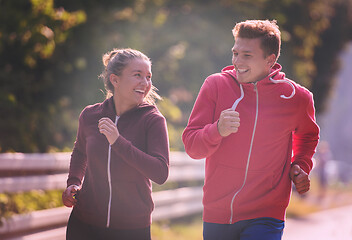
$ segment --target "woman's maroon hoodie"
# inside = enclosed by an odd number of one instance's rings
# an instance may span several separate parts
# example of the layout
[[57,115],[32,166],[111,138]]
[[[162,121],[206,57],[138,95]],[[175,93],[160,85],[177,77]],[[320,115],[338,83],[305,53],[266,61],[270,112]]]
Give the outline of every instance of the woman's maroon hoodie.
[[[169,155],[169,148],[166,123],[165,119],[155,106],[144,103],[126,112],[117,118],[113,98],[109,98],[103,102],[86,107],[80,115],[77,137],[72,153],[67,186],[75,184],[82,187],[77,197],[77,203],[73,210],[73,214],[82,221],[100,227],[109,227],[117,229],[131,229],[149,227],[151,223],[151,213],[154,207],[151,195],[151,180],[162,185],[168,177]],[[103,117],[108,117],[116,123],[120,135],[114,144],[110,146],[105,136],[99,132],[98,121]]]

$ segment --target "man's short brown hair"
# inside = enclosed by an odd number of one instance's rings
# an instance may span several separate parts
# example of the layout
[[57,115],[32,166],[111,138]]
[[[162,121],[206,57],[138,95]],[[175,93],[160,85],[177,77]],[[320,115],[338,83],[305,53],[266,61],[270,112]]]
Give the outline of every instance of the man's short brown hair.
[[277,60],[280,54],[281,42],[281,33],[277,24],[276,20],[268,21],[270,20],[246,20],[248,21],[241,22],[236,24],[232,31],[235,39],[240,38],[247,38],[251,39],[260,38],[261,40],[261,45],[265,55],[264,58],[272,54],[275,54]]

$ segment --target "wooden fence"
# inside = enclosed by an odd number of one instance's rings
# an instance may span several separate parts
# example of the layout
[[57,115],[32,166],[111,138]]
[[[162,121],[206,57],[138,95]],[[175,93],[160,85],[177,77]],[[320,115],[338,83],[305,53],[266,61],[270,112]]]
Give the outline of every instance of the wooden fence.
[[[0,193],[11,193],[26,192],[32,190],[45,190],[64,189],[66,186],[66,181],[68,172],[70,153],[55,153],[35,154],[8,153],[4,154],[0,154]],[[6,219],[1,219],[2,225],[0,225],[0,239],[7,240],[61,240],[65,239],[66,225],[71,209],[64,207],[36,211],[26,214],[16,215]],[[155,204],[155,209],[152,216],[154,221],[177,218],[201,212],[202,210],[202,186],[186,187],[153,192],[153,197]],[[183,152],[170,152],[170,174],[167,182],[175,182],[200,181],[204,180],[204,160],[192,160],[188,155]]]

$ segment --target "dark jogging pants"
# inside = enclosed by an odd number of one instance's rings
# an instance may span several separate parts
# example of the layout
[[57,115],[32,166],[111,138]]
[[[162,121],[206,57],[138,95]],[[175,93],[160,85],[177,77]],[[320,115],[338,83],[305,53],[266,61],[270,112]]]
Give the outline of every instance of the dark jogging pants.
[[150,227],[139,229],[129,229],[123,230],[119,229],[103,228],[84,223],[78,219],[71,213],[71,215],[68,222],[66,235],[66,239],[69,240],[110,240],[151,240]]
[[268,240],[281,240],[283,232],[284,226],[284,221],[272,218],[259,218],[253,219],[240,221],[233,224],[222,224],[210,223],[204,222],[203,229],[203,234],[204,240]]

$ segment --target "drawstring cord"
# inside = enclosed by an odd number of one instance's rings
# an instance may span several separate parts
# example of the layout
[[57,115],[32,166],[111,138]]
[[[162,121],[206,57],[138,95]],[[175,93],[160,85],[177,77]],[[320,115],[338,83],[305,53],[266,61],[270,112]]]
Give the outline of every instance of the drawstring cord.
[[239,103],[243,98],[244,97],[244,93],[243,88],[241,84],[239,84],[241,93],[241,96],[237,99],[236,100],[232,106],[232,109],[235,110],[236,110],[236,108]]
[[[286,99],[291,99],[295,94],[295,88],[293,84],[289,81],[284,79],[280,80],[274,80],[274,79],[270,77],[271,82],[276,83],[274,84],[281,83],[286,83],[290,85],[292,89],[292,92],[290,96],[285,96],[284,94],[280,95],[281,98]],[[238,99],[236,99],[232,106],[232,109],[235,111],[239,103],[244,97],[244,93],[243,86],[240,84],[239,83],[241,95]]]
[[292,98],[295,94],[295,88],[294,86],[290,81],[286,80],[282,79],[284,80],[274,80],[274,79],[270,77],[269,79],[274,83],[276,84],[279,83],[285,83],[289,84],[292,88],[292,92],[290,96],[288,96],[288,97],[282,94],[282,95],[279,96],[284,99],[288,99]]

